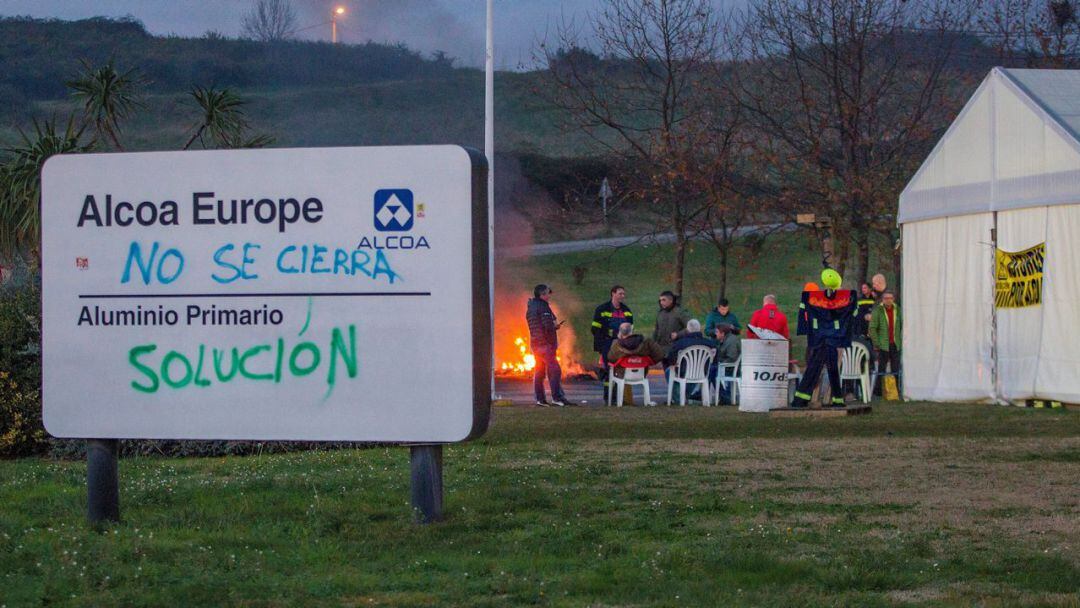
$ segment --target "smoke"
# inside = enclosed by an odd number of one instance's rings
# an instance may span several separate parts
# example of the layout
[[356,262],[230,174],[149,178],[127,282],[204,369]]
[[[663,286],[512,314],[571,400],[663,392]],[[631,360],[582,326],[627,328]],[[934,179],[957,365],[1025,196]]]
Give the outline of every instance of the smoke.
[[[381,43],[404,43],[410,48],[428,55],[440,50],[457,59],[461,64],[474,65],[482,64],[484,44],[482,23],[469,26],[437,0],[312,0],[294,3],[300,27],[328,21],[334,7],[343,6],[347,12],[337,19],[339,40],[345,43],[358,44],[370,41]],[[306,30],[298,34],[301,38],[326,40],[329,25]]]

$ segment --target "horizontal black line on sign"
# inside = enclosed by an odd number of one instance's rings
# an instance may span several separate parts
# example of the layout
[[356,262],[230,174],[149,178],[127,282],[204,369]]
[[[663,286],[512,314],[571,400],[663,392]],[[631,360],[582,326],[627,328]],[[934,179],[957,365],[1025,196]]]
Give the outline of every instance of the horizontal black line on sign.
[[431,292],[269,292],[265,293],[203,293],[181,294],[80,294],[77,298],[84,299],[146,299],[169,298],[230,298],[253,297],[312,297],[316,296],[325,297],[424,297],[431,296]]

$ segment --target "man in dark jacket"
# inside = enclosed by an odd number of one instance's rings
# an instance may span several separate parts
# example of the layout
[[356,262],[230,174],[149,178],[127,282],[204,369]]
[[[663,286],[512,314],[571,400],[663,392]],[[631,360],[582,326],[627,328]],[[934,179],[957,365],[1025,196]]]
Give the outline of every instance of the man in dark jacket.
[[546,398],[543,381],[546,374],[553,398],[550,404],[559,406],[572,405],[565,397],[561,387],[561,368],[556,356],[558,344],[557,331],[563,323],[557,321],[549,303],[553,291],[546,284],[538,284],[534,289],[534,298],[529,300],[526,313],[526,318],[530,333],[530,346],[535,359],[533,382],[536,405],[546,407],[549,403]]
[[600,355],[602,368],[600,372],[600,378],[603,383],[605,400],[609,386],[607,376],[609,361],[608,353],[622,323],[633,323],[633,314],[629,307],[625,305],[626,289],[620,285],[614,285],[610,291],[610,300],[600,305],[595,309],[591,328],[593,339],[593,350]]
[[[700,322],[696,319],[690,319],[687,324],[685,334],[679,338],[671,345],[664,363],[666,373],[669,379],[673,368],[678,362],[679,355],[686,349],[693,346],[705,346],[711,349],[717,349],[717,342],[703,335]],[[700,385],[696,385],[690,388],[689,399],[700,399]],[[687,370],[678,370],[680,375],[685,375]],[[710,364],[710,371],[714,370]]]
[[665,348],[670,348],[674,341],[686,333],[687,324],[691,316],[677,304],[677,298],[672,291],[663,291],[659,297],[659,308],[656,319],[656,323],[652,337],[653,341]]

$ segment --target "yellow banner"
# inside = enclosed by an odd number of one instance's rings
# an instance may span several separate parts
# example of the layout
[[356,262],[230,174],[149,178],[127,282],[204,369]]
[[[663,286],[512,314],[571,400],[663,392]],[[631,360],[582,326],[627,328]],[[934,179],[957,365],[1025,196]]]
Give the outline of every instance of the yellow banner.
[[997,308],[1017,308],[1041,305],[1041,301],[1044,263],[1047,247],[1043,243],[1019,252],[1008,252],[996,249],[996,288],[995,299]]

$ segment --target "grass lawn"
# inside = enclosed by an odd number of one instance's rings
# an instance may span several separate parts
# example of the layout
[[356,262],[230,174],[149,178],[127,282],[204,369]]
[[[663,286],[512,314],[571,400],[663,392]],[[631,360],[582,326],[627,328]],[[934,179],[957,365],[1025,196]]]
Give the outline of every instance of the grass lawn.
[[312,452],[269,456],[174,460],[142,458],[121,461],[122,523],[94,533],[84,524],[84,463],[29,459],[0,463],[0,606],[292,606],[477,606],[1006,605],[1076,606],[1080,601],[1080,413],[966,405],[884,404],[869,416],[823,419],[773,419],[723,408],[573,409],[497,408],[493,428],[481,441],[446,448],[447,522],[425,527],[410,524],[406,448]]

